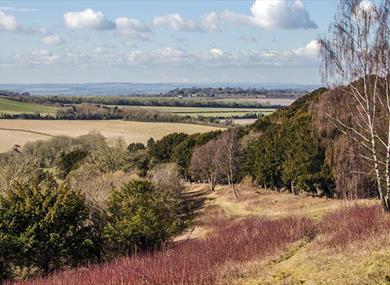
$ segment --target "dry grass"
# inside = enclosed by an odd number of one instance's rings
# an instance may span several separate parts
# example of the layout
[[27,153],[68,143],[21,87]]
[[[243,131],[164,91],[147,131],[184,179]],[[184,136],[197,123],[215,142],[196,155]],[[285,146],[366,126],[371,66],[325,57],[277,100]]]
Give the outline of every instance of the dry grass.
[[[263,258],[242,263],[229,262],[221,266],[218,273],[217,284],[245,284],[249,285],[262,284],[338,284],[390,284],[390,216],[382,211],[377,201],[361,200],[355,202],[306,197],[295,197],[289,194],[277,193],[261,190],[256,198],[253,193],[243,193],[241,198],[247,206],[244,211],[235,211],[234,214],[242,214],[249,210],[251,215],[265,215],[273,219],[287,215],[314,217],[317,222],[315,229],[315,238],[309,242],[302,240],[291,245],[288,250],[281,250],[271,257]],[[222,200],[217,199],[221,206],[231,210],[231,198],[225,193],[216,193],[222,196]],[[260,208],[253,207],[256,203]]]
[[280,193],[273,191],[253,187],[250,185],[239,185],[239,191],[240,195],[237,200],[226,187],[222,186],[217,187],[215,193],[209,193],[207,197],[208,205],[220,206],[229,217],[237,217],[260,216],[274,219],[275,218],[294,216],[302,216],[311,218],[317,220],[321,218],[325,213],[339,209],[348,206],[357,204],[372,205],[378,204],[377,200],[361,200],[357,201],[341,200],[308,196],[295,196],[288,193]]
[[316,284],[333,285],[379,284],[388,285],[390,277],[390,243],[389,232],[380,234],[377,238],[372,236],[367,240],[363,242],[357,242],[351,243],[349,247],[341,251],[325,247],[319,247],[317,242],[310,243],[298,242],[293,245],[286,251],[282,251],[272,257],[264,259],[260,259],[246,263],[228,263],[220,268],[218,280],[218,284],[244,284],[248,285],[263,284],[271,285],[278,284]]
[[240,199],[235,199],[227,187],[218,187],[216,192],[211,193],[206,190],[208,185],[189,185],[187,195],[204,202],[198,211],[192,226],[193,231],[181,236],[181,241],[176,243],[172,248],[138,257],[120,259],[112,263],[62,272],[43,279],[21,283],[31,285],[60,284],[218,284],[222,285],[245,284],[249,285],[262,284],[351,284],[390,284],[390,215],[383,212],[376,201],[362,200],[354,202],[308,197],[298,197],[285,193],[278,193],[254,188],[249,185],[240,185]]
[[[188,232],[186,238],[205,238],[215,230],[214,224],[216,220],[234,220],[257,216],[277,219],[290,216],[309,217],[318,223],[316,229],[317,235],[313,241],[302,240],[290,245],[288,249],[280,249],[273,255],[259,258],[246,262],[227,262],[221,266],[217,272],[216,284],[245,284],[249,285],[262,284],[354,284],[390,284],[390,217],[381,211],[376,200],[366,200],[350,201],[321,198],[296,196],[286,193],[280,193],[254,188],[249,185],[240,185],[240,196],[238,200],[234,198],[227,188],[219,186],[214,193],[207,192],[206,207],[200,210],[194,222],[191,235]],[[198,191],[202,188],[198,185],[192,187],[190,191]]]
[[278,193],[274,191],[257,188],[246,183],[238,186],[240,198],[236,199],[226,186],[217,186],[215,192],[207,191],[208,187],[206,184],[198,184],[188,185],[188,193],[202,193],[205,201],[203,207],[199,209],[191,227],[187,231],[177,238],[177,240],[199,238],[203,238],[213,231],[213,224],[217,221],[229,219],[234,220],[250,217],[265,217],[269,219],[275,219],[294,216],[301,217],[307,217],[317,221],[321,219],[325,214],[333,211],[358,204],[361,205],[375,205],[379,202],[375,200],[366,200],[352,201],[331,199],[306,196],[295,196],[288,193]]
[[[0,120],[0,152],[8,151],[16,144],[23,145],[27,142],[42,139],[46,139],[52,136],[64,135],[74,137],[87,134],[92,131],[98,131],[107,138],[122,137],[128,143],[137,142],[146,143],[149,138],[159,139],[170,133],[177,132],[182,132],[191,134],[210,131],[218,128],[208,126],[174,123],[162,123],[134,122],[114,120],[106,121],[83,121],[55,120],[51,121],[35,120]],[[41,134],[32,134],[31,131],[43,133]],[[15,130],[1,130],[1,128],[13,129]]]

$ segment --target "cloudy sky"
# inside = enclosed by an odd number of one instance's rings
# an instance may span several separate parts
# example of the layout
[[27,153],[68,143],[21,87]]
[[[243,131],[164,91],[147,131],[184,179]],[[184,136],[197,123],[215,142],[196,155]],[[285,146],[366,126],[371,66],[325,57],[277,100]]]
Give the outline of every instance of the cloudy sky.
[[316,37],[326,32],[337,8],[337,0],[222,0],[208,1],[204,0],[116,1],[30,1],[0,1],[0,83],[89,82],[183,82],[196,83],[219,82],[270,82],[313,84],[319,83]]

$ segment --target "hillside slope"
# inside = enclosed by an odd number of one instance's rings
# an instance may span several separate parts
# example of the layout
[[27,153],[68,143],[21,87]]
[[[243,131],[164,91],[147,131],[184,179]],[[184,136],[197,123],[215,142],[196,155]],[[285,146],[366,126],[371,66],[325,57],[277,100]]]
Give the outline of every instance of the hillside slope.
[[57,273],[47,278],[19,283],[32,285],[57,284],[240,284],[389,284],[390,255],[389,244],[390,217],[384,214],[375,201],[363,200],[352,202],[324,198],[300,197],[285,193],[278,193],[241,184],[239,198],[235,199],[227,187],[221,186],[213,193],[207,192],[207,186],[199,184],[188,186],[188,198],[192,200],[198,209],[192,225],[187,232],[180,236],[172,246],[154,253],[122,259],[106,264]]
[[[215,231],[215,226],[208,226],[206,221],[214,221],[219,218],[236,221],[252,217],[265,217],[272,220],[295,217],[304,217],[316,222],[318,227],[312,237],[297,241],[269,256],[256,258],[247,262],[227,262],[217,270],[218,284],[344,284],[390,284],[390,216],[385,214],[386,224],[381,230],[375,230],[379,221],[377,213],[373,209],[379,205],[379,201],[362,199],[353,201],[311,197],[307,196],[295,196],[288,193],[279,193],[267,190],[255,188],[249,185],[241,185],[239,201],[235,199],[226,187],[218,187],[216,192],[207,195],[206,206],[195,220],[193,234],[205,237]],[[321,232],[321,228],[325,223],[330,232]]]
[[267,117],[262,118],[248,128],[251,135],[255,138],[249,146],[247,171],[258,184],[267,186],[276,189],[286,188],[290,191],[309,193],[349,199],[375,197],[376,193],[375,185],[370,175],[372,168],[368,160],[363,159],[361,147],[348,135],[336,126],[336,119],[345,122],[356,122],[350,118],[354,111],[354,107],[348,94],[337,89],[329,90],[321,88],[307,95],[300,98],[289,107],[279,110]]
[[7,99],[3,98],[0,97],[0,113],[8,113],[12,114],[21,113],[34,113],[38,112],[42,114],[43,115],[50,114],[54,114],[57,108],[48,106],[33,104],[20,102]]

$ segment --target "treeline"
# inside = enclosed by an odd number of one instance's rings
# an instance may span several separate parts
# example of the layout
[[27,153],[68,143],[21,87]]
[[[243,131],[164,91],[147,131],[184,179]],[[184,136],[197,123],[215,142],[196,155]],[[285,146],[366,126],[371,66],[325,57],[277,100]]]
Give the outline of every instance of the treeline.
[[0,90],[0,97],[15,98],[25,97],[29,97],[30,95],[30,93],[26,92],[15,92],[7,90]]
[[[336,124],[333,119],[329,119],[330,107],[333,111],[333,116],[341,120],[351,121],[352,127],[359,124],[351,119],[354,106],[351,106],[349,94],[338,88],[331,90],[321,88],[299,99],[290,106],[271,115],[260,119],[249,128],[246,152],[246,169],[245,173],[250,175],[255,182],[265,188],[270,188],[280,191],[289,191],[293,193],[305,193],[350,199],[374,197],[378,195],[372,168],[365,156],[361,146]],[[377,120],[378,129],[385,132],[380,126],[383,122]],[[385,152],[379,151],[378,156],[385,157]],[[357,81],[356,86],[360,88]]]
[[147,97],[125,96],[16,96],[11,99],[27,103],[45,104],[48,105],[65,106],[69,105],[86,103],[117,106],[157,106],[180,107],[199,107],[222,108],[281,108],[282,106],[276,104],[272,104],[271,101],[267,103],[263,103],[239,101],[221,101],[221,100],[188,98],[168,97]]
[[254,138],[248,143],[247,154],[247,162],[246,166],[248,174],[259,184],[266,188],[272,188],[278,191],[289,191],[295,194],[302,193],[309,193],[317,195],[322,195],[333,196],[336,190],[332,173],[330,166],[326,163],[325,154],[325,147],[321,144],[321,140],[312,127],[311,118],[308,108],[311,101],[316,100],[324,90],[318,90],[309,95],[296,101],[291,107],[281,111],[270,117],[265,117],[258,121],[251,127]]
[[[206,117],[202,116],[194,117],[160,112],[156,110],[136,109],[129,109],[114,107],[110,107],[91,104],[82,104],[78,105],[73,105],[66,108],[58,109],[55,115],[42,115],[38,112],[29,114],[29,113],[14,114],[4,113],[0,113],[0,119],[21,119],[44,120],[124,120],[128,121],[151,122],[189,123],[215,125],[220,125],[221,123],[219,119],[214,117]],[[229,123],[229,122],[223,124],[225,125]]]
[[167,92],[162,95],[168,97],[233,97],[240,97],[263,98],[281,98],[296,99],[306,94],[308,91],[304,91],[295,89],[282,89],[248,88],[246,89],[238,87],[221,87],[215,88],[211,87],[205,88],[194,87],[190,88],[177,88]]

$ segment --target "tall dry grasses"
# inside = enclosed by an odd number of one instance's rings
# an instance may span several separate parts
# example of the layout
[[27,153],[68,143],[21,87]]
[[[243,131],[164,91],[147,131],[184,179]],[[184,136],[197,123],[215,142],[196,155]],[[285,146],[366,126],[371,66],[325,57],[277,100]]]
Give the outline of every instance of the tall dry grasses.
[[169,248],[143,255],[119,259],[109,263],[82,268],[66,270],[44,278],[16,283],[6,283],[7,285],[14,284],[37,285],[60,284],[96,285],[103,284],[129,284],[133,285],[154,284],[172,284],[190,285],[215,284],[218,271],[225,262],[243,263],[255,260],[260,260],[286,249],[295,242],[304,239],[308,241],[315,240],[319,234],[322,238],[318,240],[323,247],[342,248],[356,242],[373,238],[377,235],[390,231],[390,217],[378,206],[356,206],[341,209],[327,215],[318,224],[307,218],[283,218],[275,220],[270,220],[263,218],[251,218],[234,222],[227,220],[213,223],[215,230],[213,234],[204,239],[182,241]]
[[48,284],[76,284],[80,285],[95,284],[133,284],[212,284],[215,280],[215,270],[226,261],[244,262],[256,258],[267,256],[282,248],[286,247],[291,243],[306,237],[313,226],[310,220],[302,218],[286,218],[272,221],[260,218],[253,218],[231,224],[222,222],[218,224],[218,233],[201,240],[191,240],[180,243],[174,247],[141,256],[137,256],[120,259],[110,263],[60,272],[46,278],[23,282],[19,284],[41,285]]
[[356,242],[361,242],[379,237],[382,234],[390,232],[390,216],[378,205],[370,206],[354,205],[356,206],[341,209],[333,213],[326,215],[317,226],[318,233],[323,234],[325,237],[320,243],[324,246],[331,248],[342,249]]

